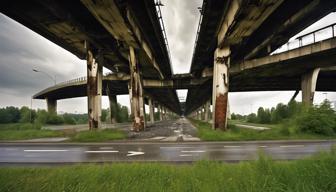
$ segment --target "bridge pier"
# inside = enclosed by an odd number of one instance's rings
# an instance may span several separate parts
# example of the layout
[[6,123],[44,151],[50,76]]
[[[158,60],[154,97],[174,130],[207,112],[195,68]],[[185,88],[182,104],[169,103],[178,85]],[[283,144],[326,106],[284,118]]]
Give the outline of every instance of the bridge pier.
[[117,109],[117,95],[108,95],[109,100],[110,114],[110,118],[111,124],[113,124],[117,123],[116,119]]
[[57,114],[57,100],[53,99],[46,98],[48,99],[46,99],[47,105],[47,109],[49,113],[52,113]]
[[210,101],[207,101],[205,105],[205,114],[204,121],[207,122],[209,121],[209,117],[210,107]]
[[140,70],[139,65],[136,60],[136,58],[135,51],[133,47],[130,47],[129,61],[130,63],[130,90],[131,104],[131,108],[133,116],[133,130],[136,131],[143,131],[145,127],[145,113],[144,106],[143,91],[142,80],[140,74]]
[[162,106],[158,104],[159,120],[162,121],[163,120],[162,107]]
[[153,124],[154,122],[154,106],[151,98],[148,98],[149,109],[150,123]]
[[212,95],[213,107],[213,128],[216,129],[227,130],[227,122],[228,100],[228,96],[229,80],[228,71],[230,63],[230,51],[229,47],[224,47],[222,48],[217,48],[214,54],[214,61],[213,84],[213,91]]
[[302,75],[301,83],[302,97],[302,102],[307,105],[311,105],[313,104],[315,89],[316,91],[316,85],[318,76],[320,69],[321,68],[316,68]]
[[101,124],[101,107],[102,85],[102,65],[98,65],[93,55],[93,53],[88,43],[86,42],[85,46],[87,51],[87,85],[88,107],[89,130],[100,128]]

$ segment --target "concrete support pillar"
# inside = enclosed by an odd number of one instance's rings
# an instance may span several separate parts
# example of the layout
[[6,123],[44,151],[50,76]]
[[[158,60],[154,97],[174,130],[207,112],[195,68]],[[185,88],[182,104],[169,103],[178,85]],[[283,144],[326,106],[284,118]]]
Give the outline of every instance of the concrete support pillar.
[[136,131],[140,131],[144,130],[145,126],[145,115],[144,106],[143,91],[142,80],[140,74],[140,70],[139,65],[136,60],[136,58],[135,51],[133,47],[130,47],[129,61],[130,63],[130,86],[131,108],[133,116],[133,130]]
[[57,100],[53,99],[46,98],[48,99],[46,99],[47,103],[47,109],[49,113],[52,113],[57,114]]
[[117,123],[116,119],[117,109],[117,96],[115,95],[108,95],[109,100],[110,112],[110,116],[111,124],[113,124]]
[[95,59],[92,51],[89,44],[86,42],[85,48],[86,46],[87,60],[87,84],[88,106],[88,110],[89,128],[90,130],[99,128],[101,125],[101,107],[102,85],[102,65],[98,65],[98,64]]
[[207,101],[205,105],[205,114],[204,121],[207,122],[209,121],[209,117],[210,107],[210,101]]
[[315,89],[316,91],[316,85],[318,76],[320,69],[321,68],[316,68],[302,75],[301,83],[302,97],[302,101],[304,104],[311,105],[313,104]]
[[153,125],[154,122],[154,106],[151,98],[148,98],[149,107],[149,111],[150,121]]
[[160,105],[158,105],[159,118],[161,122],[163,119],[163,115],[162,112],[163,114],[162,110],[162,106]]
[[229,47],[225,47],[221,48],[217,48],[214,54],[214,61],[213,84],[213,95],[212,93],[213,99],[212,97],[213,105],[213,128],[216,129],[226,130],[227,128],[227,111],[229,81],[228,71],[230,63],[230,51]]

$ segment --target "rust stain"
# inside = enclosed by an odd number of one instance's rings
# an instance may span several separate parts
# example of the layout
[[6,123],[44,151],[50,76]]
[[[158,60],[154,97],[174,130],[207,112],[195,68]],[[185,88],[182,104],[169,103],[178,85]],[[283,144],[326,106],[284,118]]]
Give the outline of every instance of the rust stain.
[[95,77],[90,76],[88,79],[88,91],[89,95],[93,96],[98,95],[98,91],[97,87],[98,87],[97,85],[98,81],[97,83],[97,78]]
[[143,131],[144,129],[144,120],[143,116],[138,117],[134,118],[133,125],[134,131],[139,132],[139,131]]
[[215,115],[215,126],[216,130],[218,128],[224,130],[226,130],[227,129],[226,124],[227,126],[226,120],[227,122],[227,109],[228,93],[224,93],[226,94],[220,94],[220,95],[216,97]]

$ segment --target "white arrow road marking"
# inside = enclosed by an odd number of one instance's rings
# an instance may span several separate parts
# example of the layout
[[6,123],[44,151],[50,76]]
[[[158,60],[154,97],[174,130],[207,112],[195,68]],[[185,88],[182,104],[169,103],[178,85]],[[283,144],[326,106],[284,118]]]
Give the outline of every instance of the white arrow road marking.
[[196,150],[194,151],[181,151],[181,153],[201,153],[206,152],[201,150]]
[[64,152],[69,150],[23,150],[26,152]]
[[120,151],[110,151],[107,150],[103,151],[85,151],[85,153],[117,153]]
[[128,153],[127,156],[132,156],[143,155],[144,153],[145,152],[133,151],[128,151],[129,155]]
[[304,147],[304,145],[284,145],[279,147],[285,148],[298,147]]

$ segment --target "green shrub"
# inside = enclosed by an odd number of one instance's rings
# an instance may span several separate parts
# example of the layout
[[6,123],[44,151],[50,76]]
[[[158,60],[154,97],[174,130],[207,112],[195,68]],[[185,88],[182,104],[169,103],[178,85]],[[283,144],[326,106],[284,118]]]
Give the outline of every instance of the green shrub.
[[65,114],[63,115],[64,123],[67,124],[72,125],[76,124],[76,122],[74,118],[70,115],[69,114]]
[[298,118],[297,121],[297,125],[298,131],[308,133],[312,133],[324,135],[334,135],[336,131],[336,115],[334,111],[332,109],[330,105],[330,102],[326,101],[320,106],[314,106],[307,109],[303,112],[301,114]]
[[64,120],[62,116],[58,116],[57,114],[49,114],[47,119],[46,123],[49,124],[57,125],[64,124]]

